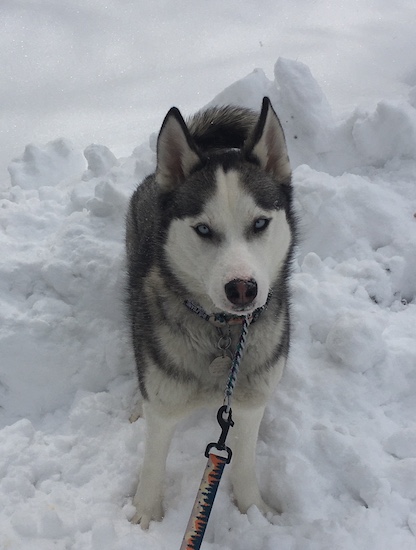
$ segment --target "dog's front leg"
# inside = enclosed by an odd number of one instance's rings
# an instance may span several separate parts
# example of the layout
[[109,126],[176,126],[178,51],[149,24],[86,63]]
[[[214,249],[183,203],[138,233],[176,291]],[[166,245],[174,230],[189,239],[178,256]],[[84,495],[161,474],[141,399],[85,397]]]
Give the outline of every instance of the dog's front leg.
[[161,521],[163,515],[163,508],[162,504],[163,494],[163,484],[164,480],[167,456],[174,429],[177,421],[173,416],[163,415],[154,409],[151,404],[145,403],[143,407],[147,430],[146,437],[144,460],[141,471],[139,484],[133,500],[136,509],[136,513],[131,521],[134,523],[139,523],[143,529],[148,529],[151,520]]
[[253,505],[257,506],[260,511],[264,514],[271,513],[275,514],[278,513],[263,501],[259,490],[255,472],[255,463],[256,447],[259,428],[264,412],[264,406],[256,408],[243,408],[236,403],[233,407],[233,417],[235,424],[230,433],[232,436],[230,440],[230,445],[233,452],[231,464],[231,480],[233,487],[234,496],[239,510],[244,514]]

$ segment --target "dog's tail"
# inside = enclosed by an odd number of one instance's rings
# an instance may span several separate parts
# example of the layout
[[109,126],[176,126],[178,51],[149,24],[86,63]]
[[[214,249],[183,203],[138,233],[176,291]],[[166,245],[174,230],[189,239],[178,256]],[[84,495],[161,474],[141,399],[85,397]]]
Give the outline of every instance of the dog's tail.
[[228,106],[212,107],[198,112],[187,120],[187,125],[191,135],[198,147],[202,150],[207,150],[221,148],[241,148],[250,132],[256,124],[259,116],[259,114],[252,110],[234,106],[226,105]]

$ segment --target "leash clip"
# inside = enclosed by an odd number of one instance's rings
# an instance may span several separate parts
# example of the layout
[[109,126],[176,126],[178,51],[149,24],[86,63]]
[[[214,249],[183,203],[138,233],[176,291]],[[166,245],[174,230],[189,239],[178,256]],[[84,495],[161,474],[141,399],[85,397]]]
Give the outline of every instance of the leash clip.
[[232,413],[231,408],[229,408],[225,405],[220,407],[217,413],[217,419],[222,431],[217,443],[209,443],[206,448],[205,455],[208,459],[211,450],[215,448],[218,451],[226,453],[226,464],[230,463],[232,456],[232,452],[230,448],[225,445],[225,443],[230,427],[234,426],[234,421],[232,419]]

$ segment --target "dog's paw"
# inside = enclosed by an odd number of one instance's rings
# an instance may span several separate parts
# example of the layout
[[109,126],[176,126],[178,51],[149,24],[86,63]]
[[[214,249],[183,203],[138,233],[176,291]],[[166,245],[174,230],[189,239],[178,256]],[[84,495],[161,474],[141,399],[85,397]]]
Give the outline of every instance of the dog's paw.
[[148,529],[151,521],[161,521],[163,518],[163,508],[161,504],[157,504],[152,507],[143,506],[139,503],[140,504],[135,504],[136,510],[135,514],[131,520],[131,523],[135,524],[139,524],[144,530]]
[[280,510],[275,509],[269,505],[258,495],[256,498],[248,499],[244,499],[236,500],[236,504],[241,513],[246,514],[249,509],[254,506],[259,510],[262,515],[269,519],[270,519],[274,516],[281,514]]
[[274,508],[270,506],[262,500],[261,501],[261,502],[255,504],[261,513],[268,519],[270,519],[275,516],[281,514],[281,511]]
[[129,422],[132,423],[136,422],[138,419],[139,418],[143,416],[143,411],[142,402],[140,401],[136,403],[131,414],[129,418]]

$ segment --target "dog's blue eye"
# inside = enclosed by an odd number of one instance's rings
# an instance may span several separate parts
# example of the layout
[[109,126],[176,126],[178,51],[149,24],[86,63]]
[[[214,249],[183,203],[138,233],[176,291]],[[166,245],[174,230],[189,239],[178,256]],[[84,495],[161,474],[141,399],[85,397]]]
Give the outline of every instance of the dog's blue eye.
[[205,224],[198,224],[198,225],[194,227],[194,229],[198,235],[204,238],[209,238],[212,236],[212,232],[209,226]]
[[265,230],[268,226],[270,222],[270,219],[266,218],[260,218],[256,220],[253,225],[254,232],[260,232]]

